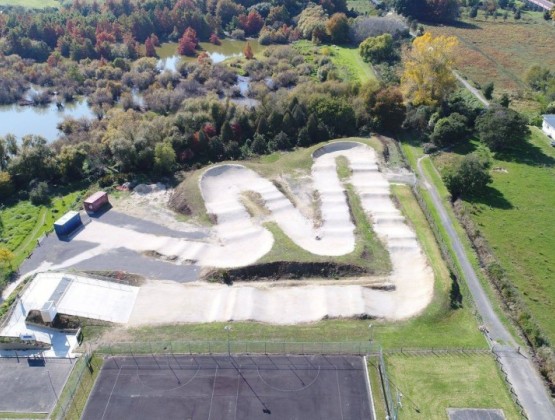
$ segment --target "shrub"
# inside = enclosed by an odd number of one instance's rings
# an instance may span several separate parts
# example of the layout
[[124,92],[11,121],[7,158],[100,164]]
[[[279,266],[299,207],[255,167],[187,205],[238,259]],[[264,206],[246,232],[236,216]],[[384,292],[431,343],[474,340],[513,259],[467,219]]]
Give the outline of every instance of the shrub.
[[518,145],[519,143],[524,142],[529,134],[529,130],[527,126],[527,119],[515,111],[511,109],[496,105],[491,107],[482,115],[477,120],[476,125],[481,141],[488,145],[492,151],[496,151],[503,150]]
[[434,127],[434,129],[430,139],[434,144],[440,147],[450,144],[462,142],[467,139],[469,132],[467,125],[468,121],[466,117],[457,113],[454,113],[449,116],[438,120]]
[[35,185],[31,190],[29,196],[31,202],[35,205],[46,205],[50,203],[49,188],[47,182],[40,182]]
[[460,163],[453,168],[445,175],[444,180],[453,200],[460,196],[476,194],[485,188],[492,180],[489,170],[491,162],[474,153],[465,156]]
[[369,62],[377,62],[388,61],[391,57],[393,53],[393,37],[389,34],[383,34],[383,35],[368,38],[360,44],[359,49],[360,54],[364,61]]

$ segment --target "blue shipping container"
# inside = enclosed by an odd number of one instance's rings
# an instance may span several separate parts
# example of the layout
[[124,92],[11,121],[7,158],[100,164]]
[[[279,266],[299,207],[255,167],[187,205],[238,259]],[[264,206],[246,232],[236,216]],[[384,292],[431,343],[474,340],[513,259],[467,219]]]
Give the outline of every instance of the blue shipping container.
[[54,228],[56,233],[58,237],[65,237],[71,234],[74,230],[82,225],[82,221],[79,212],[73,211],[69,211],[63,216],[54,223]]

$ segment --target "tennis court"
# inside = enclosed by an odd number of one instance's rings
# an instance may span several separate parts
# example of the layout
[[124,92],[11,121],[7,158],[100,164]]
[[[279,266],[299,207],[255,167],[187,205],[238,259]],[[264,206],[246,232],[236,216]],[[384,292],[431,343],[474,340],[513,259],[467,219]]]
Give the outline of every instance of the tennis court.
[[177,356],[171,355],[110,357],[106,359],[85,409],[83,419],[119,419],[123,418],[144,419],[162,418],[167,419],[294,419],[313,420],[325,418],[334,419],[372,419],[364,359],[356,356],[325,356],[243,355],[230,357],[226,355]]

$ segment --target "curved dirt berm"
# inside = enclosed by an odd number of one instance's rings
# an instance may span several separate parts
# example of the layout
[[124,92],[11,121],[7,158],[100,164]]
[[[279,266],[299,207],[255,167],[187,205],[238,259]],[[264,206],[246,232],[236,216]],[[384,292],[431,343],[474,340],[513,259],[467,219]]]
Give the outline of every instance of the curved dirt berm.
[[340,156],[346,157],[353,172],[350,182],[361,199],[361,203],[377,234],[389,251],[392,265],[390,280],[396,287],[393,291],[374,290],[359,284],[309,285],[290,287],[262,283],[257,285],[237,284],[232,287],[216,284],[197,283],[184,285],[155,282],[142,286],[131,320],[132,324],[179,322],[200,322],[238,320],[254,320],[284,324],[314,321],[327,317],[348,317],[365,315],[390,319],[404,319],[420,313],[430,302],[433,294],[433,275],[414,233],[391,199],[389,183],[379,170],[375,150],[361,143],[337,141],[318,149],[313,155],[312,179],[321,199],[322,223],[316,229],[312,220],[304,216],[272,183],[242,165],[220,165],[207,169],[199,183],[208,212],[216,216],[217,223],[213,230],[214,243],[197,243],[171,238],[150,243],[161,255],[177,255],[181,261],[194,258],[200,266],[235,267],[253,263],[269,251],[273,244],[273,235],[251,218],[241,202],[241,193],[251,190],[260,194],[273,219],[296,244],[314,254],[334,256],[347,254],[355,249],[355,233],[343,187],[337,175],[336,158]]

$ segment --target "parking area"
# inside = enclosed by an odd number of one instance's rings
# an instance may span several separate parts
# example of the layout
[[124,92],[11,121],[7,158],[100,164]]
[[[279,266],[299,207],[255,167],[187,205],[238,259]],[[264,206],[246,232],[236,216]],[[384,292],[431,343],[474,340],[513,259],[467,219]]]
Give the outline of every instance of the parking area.
[[85,409],[83,419],[119,419],[123,418],[146,419],[160,418],[169,419],[262,419],[266,418],[315,420],[324,418],[337,419],[372,419],[368,387],[363,358],[354,356],[214,356],[210,355],[190,356],[161,355],[144,357],[111,357],[106,359]]
[[31,413],[48,413],[53,409],[76,360],[68,359],[30,359],[19,357],[21,358],[0,358],[0,401],[0,412]]

